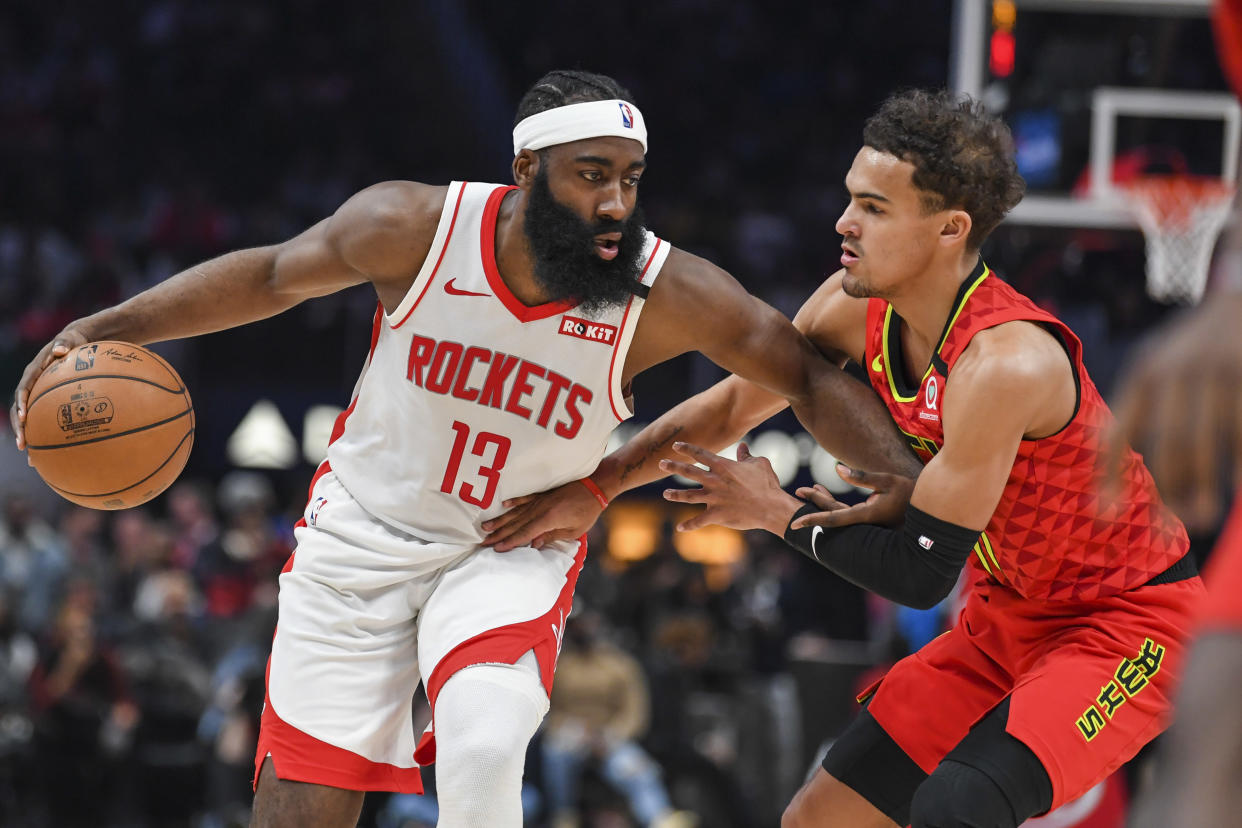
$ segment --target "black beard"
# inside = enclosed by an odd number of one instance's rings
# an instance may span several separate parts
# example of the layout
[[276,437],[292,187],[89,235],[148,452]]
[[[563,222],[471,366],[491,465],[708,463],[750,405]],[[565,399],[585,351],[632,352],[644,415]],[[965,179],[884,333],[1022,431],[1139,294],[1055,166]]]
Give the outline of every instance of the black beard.
[[[638,206],[627,219],[620,221],[603,220],[594,224],[584,221],[570,208],[557,201],[550,191],[545,168],[541,167],[532,186],[526,209],[524,231],[534,262],[534,275],[537,282],[550,296],[550,301],[576,301],[581,312],[591,314],[624,304],[639,289],[645,233],[643,214]],[[597,255],[594,240],[599,234],[621,232],[617,256],[610,262]]]

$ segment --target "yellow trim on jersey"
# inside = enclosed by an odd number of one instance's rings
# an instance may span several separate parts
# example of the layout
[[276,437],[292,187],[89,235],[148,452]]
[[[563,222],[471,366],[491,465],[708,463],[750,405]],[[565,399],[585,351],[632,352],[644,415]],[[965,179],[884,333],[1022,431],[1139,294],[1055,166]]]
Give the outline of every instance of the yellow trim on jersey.
[[985,531],[981,534],[979,543],[990,559],[995,569],[994,576],[999,579],[1003,579],[1001,566],[994,550],[993,546]]
[[902,429],[898,426],[899,430],[908,440],[909,446],[917,452],[921,449],[934,457],[938,452],[941,447],[929,438],[913,434]]
[[991,273],[990,268],[984,263],[982,274],[970,287],[963,296],[962,300],[957,307],[945,329],[944,334],[936,349],[937,355],[943,347],[958,317],[973,293],[979,286]]
[[973,549],[981,564],[987,573],[998,580],[1003,582],[1002,570],[991,542],[984,531]]
[[[892,372],[892,361],[889,354],[889,327],[894,308],[889,304],[886,309],[882,332],[882,339],[881,343],[885,374],[888,382],[891,394],[896,401],[904,403],[913,402],[917,396],[917,388],[915,394],[907,397],[900,394],[897,388]],[[932,370],[930,363],[920,383],[920,387]]]
[[[918,390],[931,374],[934,367],[930,362],[913,395],[907,397],[899,394],[892,372],[892,361],[889,354],[889,329],[894,307],[890,303],[886,309],[881,335],[881,343],[885,373],[892,396],[896,401],[904,403],[912,402],[917,398]],[[942,338],[938,344],[935,353],[938,354],[943,347],[956,321],[972,294],[991,273],[990,268],[984,263],[982,274],[966,291],[945,328]]]
[[989,565],[987,560],[980,549],[980,544],[977,543],[974,548],[974,551],[978,559],[985,570],[991,576],[995,577],[995,574]]

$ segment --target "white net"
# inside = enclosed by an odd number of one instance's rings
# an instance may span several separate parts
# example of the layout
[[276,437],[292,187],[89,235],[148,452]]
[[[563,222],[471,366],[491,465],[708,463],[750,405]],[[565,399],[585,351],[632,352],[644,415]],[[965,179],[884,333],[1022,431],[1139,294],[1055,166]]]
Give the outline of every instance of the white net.
[[1235,188],[1221,179],[1183,175],[1142,177],[1124,186],[1146,239],[1146,273],[1148,294],[1159,302],[1197,304],[1204,294],[1216,240],[1231,212]]

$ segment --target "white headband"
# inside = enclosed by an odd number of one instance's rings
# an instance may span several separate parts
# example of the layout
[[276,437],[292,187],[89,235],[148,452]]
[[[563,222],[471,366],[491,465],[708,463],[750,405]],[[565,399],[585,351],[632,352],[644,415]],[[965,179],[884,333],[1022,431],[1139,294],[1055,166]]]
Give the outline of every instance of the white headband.
[[515,126],[513,133],[513,146],[515,155],[523,149],[539,150],[548,146],[590,138],[613,136],[635,139],[647,152],[647,133],[643,117],[637,107],[625,101],[616,99],[572,104],[537,113],[524,119]]

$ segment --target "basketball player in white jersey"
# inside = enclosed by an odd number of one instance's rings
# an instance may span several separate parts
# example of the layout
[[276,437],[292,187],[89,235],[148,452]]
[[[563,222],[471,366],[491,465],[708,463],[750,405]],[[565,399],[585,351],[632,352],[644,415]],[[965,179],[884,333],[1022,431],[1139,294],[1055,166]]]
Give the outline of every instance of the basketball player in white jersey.
[[[645,166],[646,126],[630,96],[609,78],[582,72],[552,72],[522,98],[514,131],[514,186],[456,182],[444,187],[392,181],[362,190],[330,217],[283,244],[234,252],[191,268],[114,307],[72,323],[37,355],[21,378],[11,416],[20,449],[28,390],[47,363],[88,340],[114,339],[146,343],[221,330],[274,315],[308,299],[368,280],[379,295],[369,355],[351,402],[336,424],[326,460],[315,473],[293,556],[280,579],[279,614],[256,761],[255,826],[350,826],[356,824],[365,790],[420,791],[419,765],[436,760],[440,826],[518,826],[522,822],[519,793],[526,746],[546,712],[556,658],[586,548],[581,538],[499,552],[481,546],[483,522],[502,513],[505,499],[575,481],[602,498],[589,478],[615,425],[631,415],[628,385],[637,372],[686,351],[699,350],[719,365],[789,399],[809,430],[836,454],[863,467],[914,474],[918,468],[874,393],[827,362],[782,315],[746,293],[727,273],[647,233],[635,202]],[[411,697],[421,679],[431,703],[434,724],[418,739],[411,723]]]

